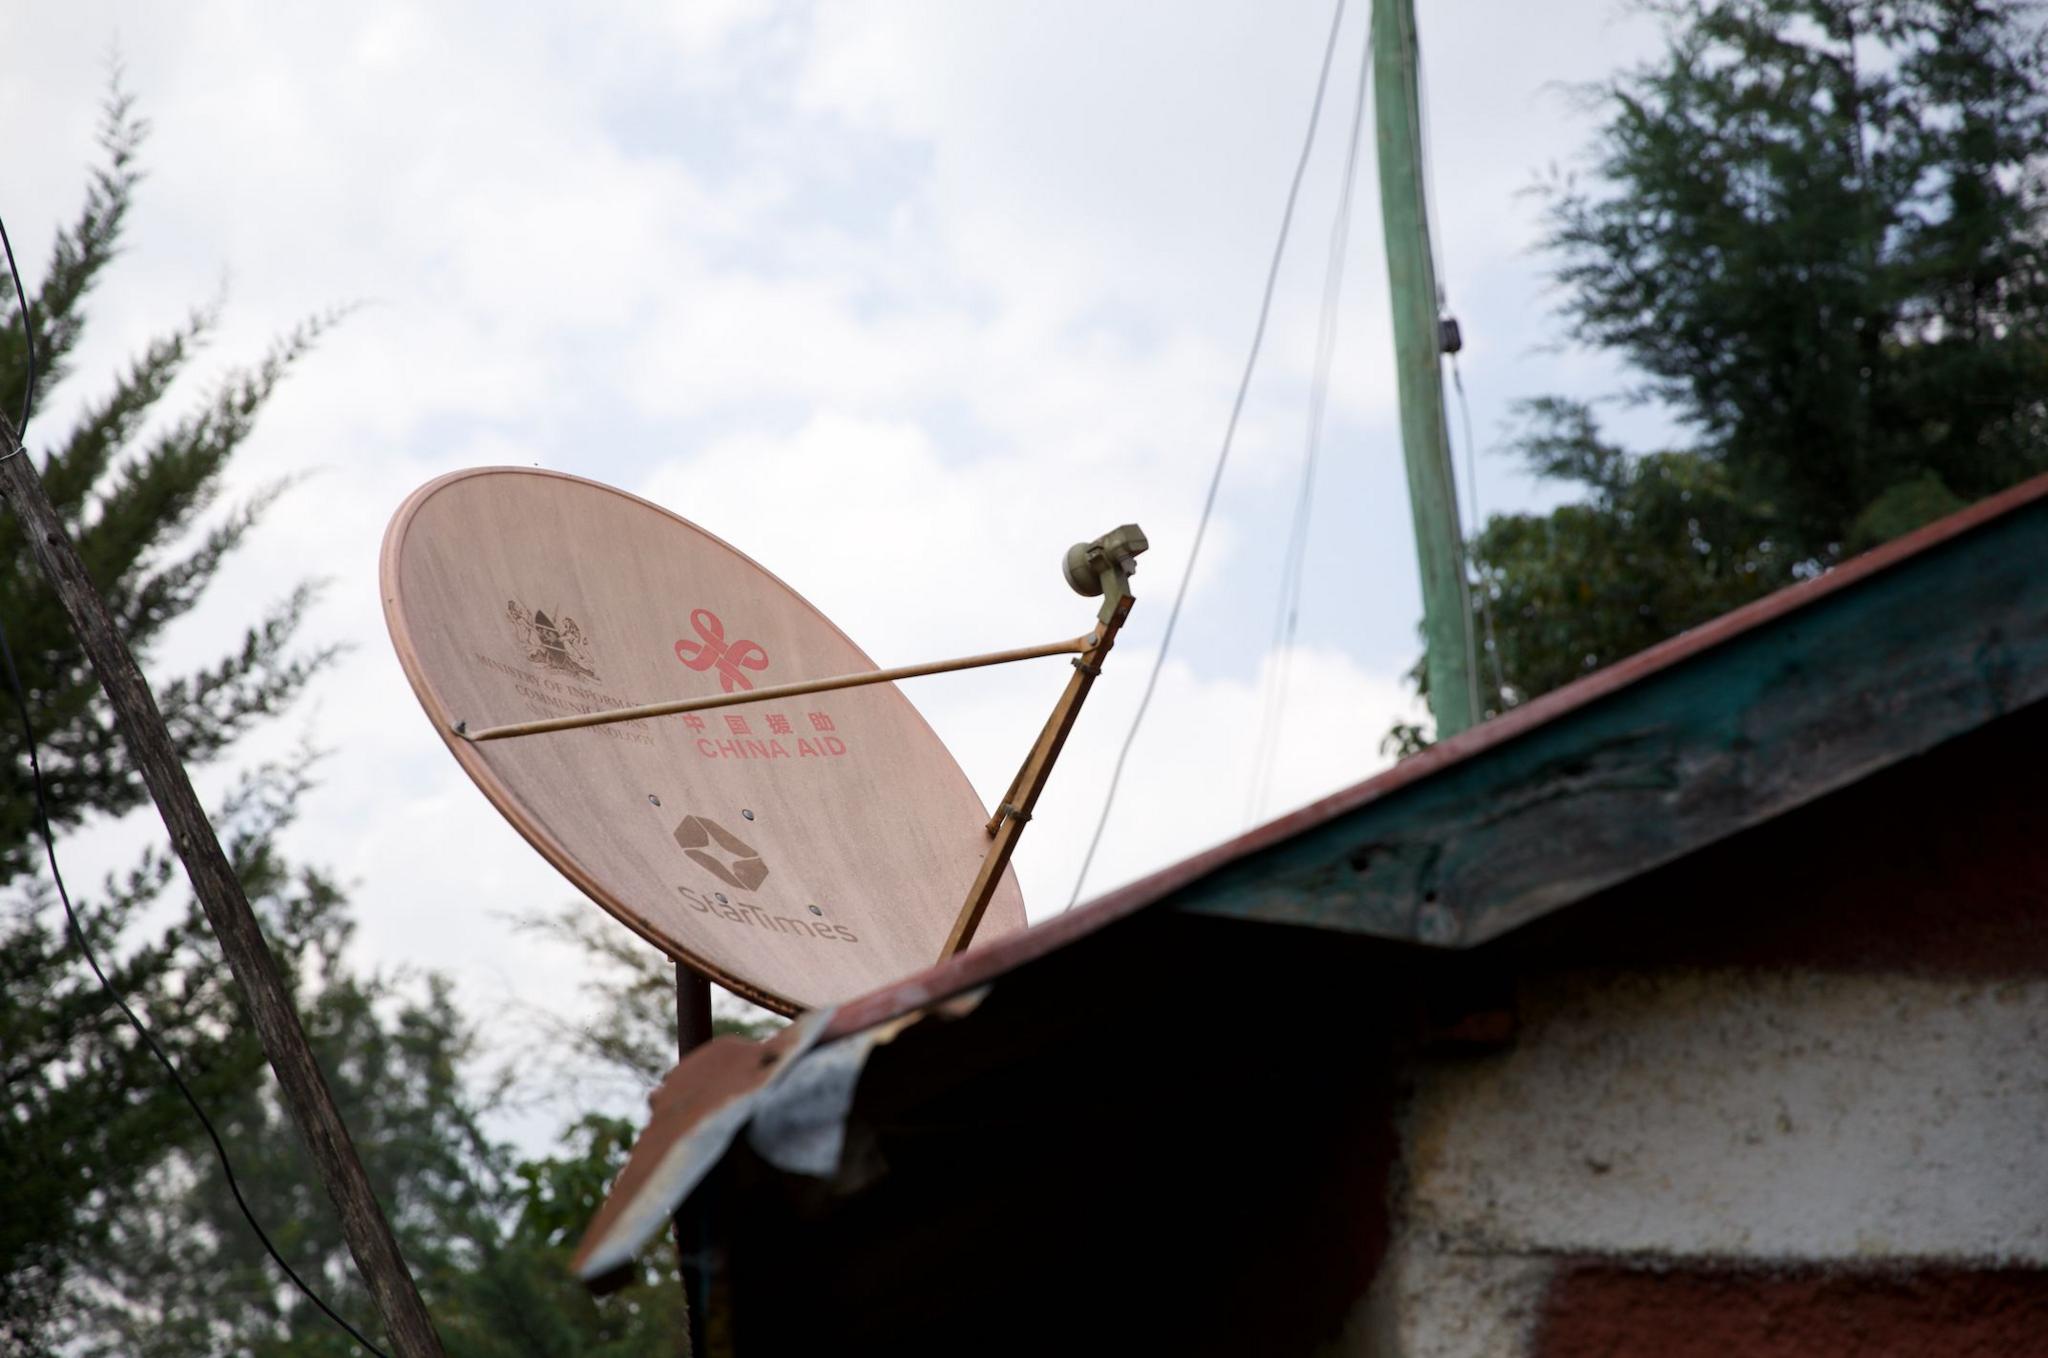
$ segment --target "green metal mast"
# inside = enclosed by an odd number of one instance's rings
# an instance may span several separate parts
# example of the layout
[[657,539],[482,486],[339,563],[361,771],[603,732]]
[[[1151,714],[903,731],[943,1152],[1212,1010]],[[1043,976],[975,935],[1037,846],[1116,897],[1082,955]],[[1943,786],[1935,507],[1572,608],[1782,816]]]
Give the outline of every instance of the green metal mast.
[[1439,740],[1474,725],[1479,712],[1470,605],[1462,563],[1462,541],[1446,424],[1440,364],[1443,342],[1425,196],[1421,146],[1416,33],[1412,0],[1373,0],[1373,56],[1379,178],[1393,317],[1403,446],[1421,575],[1428,654],[1428,689]]

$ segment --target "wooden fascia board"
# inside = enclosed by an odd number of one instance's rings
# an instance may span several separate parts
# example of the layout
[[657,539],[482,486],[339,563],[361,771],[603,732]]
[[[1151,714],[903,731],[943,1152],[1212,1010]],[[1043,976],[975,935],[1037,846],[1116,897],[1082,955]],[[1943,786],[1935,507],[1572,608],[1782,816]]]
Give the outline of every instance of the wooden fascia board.
[[1655,668],[1597,699],[1253,852],[1181,887],[1160,904],[1217,916],[1297,924],[1447,946],[1475,944],[1767,820],[2048,695],[2048,499],[2036,498],[1667,666]]

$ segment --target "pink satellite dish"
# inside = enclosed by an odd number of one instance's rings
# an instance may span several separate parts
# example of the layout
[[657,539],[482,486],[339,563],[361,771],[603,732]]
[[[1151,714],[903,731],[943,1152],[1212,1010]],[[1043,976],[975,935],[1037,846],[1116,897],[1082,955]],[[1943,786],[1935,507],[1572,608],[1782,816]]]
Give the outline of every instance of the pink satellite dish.
[[[788,585],[718,538],[646,500],[582,478],[538,470],[484,467],[439,477],[406,499],[387,530],[380,569],[386,619],[401,664],[427,714],[462,767],[519,832],[588,897],[664,952],[743,997],[785,1013],[842,1001],[933,963],[987,857],[994,829],[968,779],[917,710],[892,682],[475,743],[457,730],[592,713],[669,699],[730,695],[875,669],[865,653]],[[1004,858],[976,942],[1025,927],[1022,897]]]

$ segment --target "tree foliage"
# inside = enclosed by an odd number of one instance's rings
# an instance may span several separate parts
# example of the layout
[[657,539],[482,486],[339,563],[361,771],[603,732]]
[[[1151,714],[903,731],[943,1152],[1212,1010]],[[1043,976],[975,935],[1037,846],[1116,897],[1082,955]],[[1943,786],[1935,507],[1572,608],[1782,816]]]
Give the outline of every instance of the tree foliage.
[[[0,1352],[48,1352],[50,1334],[74,1308],[64,1301],[68,1287],[96,1273],[117,1244],[120,1223],[135,1211],[144,1180],[176,1148],[198,1142],[201,1131],[155,1061],[80,961],[74,942],[55,921],[53,893],[39,881],[10,903],[0,919],[0,1064],[7,1096],[0,1127],[0,1153],[11,1168],[0,1225]],[[84,929],[116,985],[147,1022],[204,1106],[216,1106],[262,1079],[263,1059],[198,910],[191,906],[164,932],[116,954],[122,922],[166,902],[177,865],[164,851],[151,851],[81,911]],[[332,902],[331,888],[316,875],[292,870],[272,847],[302,784],[302,774],[272,765],[246,776],[215,818],[232,861],[290,976],[314,939],[315,927]]]
[[[39,865],[35,798],[25,749],[0,762],[0,878],[16,892],[0,916],[0,1068],[6,1071],[0,1149],[10,1180],[0,1224],[0,1345],[38,1352],[72,1275],[103,1254],[115,1225],[153,1165],[200,1134],[188,1111],[78,957]],[[168,627],[191,610],[270,503],[270,493],[222,508],[222,478],[269,396],[321,329],[303,326],[253,367],[230,371],[181,415],[160,408],[208,335],[213,316],[201,311],[157,338],[52,442],[33,421],[26,441],[52,499],[135,652],[145,664]],[[218,1099],[258,1078],[261,1066],[210,937],[193,909],[155,937],[135,938],[130,924],[164,900],[175,879],[175,861],[154,850],[80,906],[86,930],[116,984],[153,1026],[202,1099]],[[0,517],[0,613],[22,678],[41,752],[51,822],[58,832],[139,806],[146,795],[120,744],[92,673],[55,596],[44,583],[13,516]],[[85,330],[87,296],[118,255],[139,173],[135,160],[146,129],[117,88],[102,123],[105,163],[94,172],[80,212],[60,233],[25,317],[7,289],[0,311],[0,411],[19,419],[32,326],[40,400],[64,383]],[[151,676],[181,756],[196,766],[216,760],[254,723],[281,712],[334,653],[294,648],[297,625],[311,595],[302,587],[275,604],[219,661],[188,673]],[[305,949],[305,911],[327,888],[279,861],[270,844],[298,787],[298,772],[270,768],[247,777],[218,817],[232,858],[287,961]]]
[[[360,975],[342,959],[350,930],[341,898],[329,892],[306,896],[281,934],[303,941],[293,955],[306,1027],[451,1358],[626,1358],[675,1350],[684,1328],[681,1280],[673,1242],[664,1237],[642,1252],[626,1287],[596,1299],[569,1272],[572,1254],[624,1163],[639,1130],[631,1121],[587,1110],[595,1093],[642,1098],[674,1063],[677,1037],[673,965],[583,905],[525,923],[579,965],[594,1021],[582,1025],[539,1013],[537,1041],[523,1045],[517,1078],[485,1079],[478,1036],[438,979]],[[167,1158],[131,1197],[76,1305],[70,1341],[86,1358],[159,1358],[207,1353],[272,1358],[341,1358],[353,1351],[346,1336],[283,1283],[242,1221],[211,1156],[194,1147]],[[269,1085],[241,1084],[225,1092],[213,1116],[234,1147],[242,1190],[287,1257],[358,1328],[375,1335],[372,1309],[306,1157]],[[514,1097],[576,1106],[553,1154],[522,1160],[484,1129],[489,1114]],[[720,1030],[759,1036],[769,1022],[722,1017]]]
[[1569,339],[1619,356],[1639,380],[1620,397],[1663,410],[1687,438],[1676,447],[1632,452],[1604,437],[1592,404],[1550,397],[1528,402],[1518,449],[1538,474],[1584,488],[1585,500],[1545,515],[1495,516],[1469,548],[1494,640],[1481,667],[1496,712],[2048,468],[2048,64],[2035,7],[2020,0],[1650,0],[1667,38],[1660,57],[1582,93],[1603,118],[1587,172],[1547,182],[1548,248]]
[[[169,626],[190,612],[271,503],[279,485],[215,516],[224,474],[277,386],[323,331],[326,321],[309,322],[284,337],[256,364],[220,375],[193,408],[172,416],[159,413],[164,399],[204,346],[217,318],[200,309],[146,345],[103,395],[88,400],[73,427],[49,443],[33,422],[26,441],[48,492],[130,647],[145,665]],[[11,515],[0,519],[0,607],[36,719],[52,825],[63,831],[96,814],[118,814],[143,803],[147,793],[127,762],[86,659]],[[95,171],[79,216],[60,232],[25,319],[7,291],[0,333],[0,409],[15,419],[27,382],[27,337],[32,326],[40,403],[70,375],[72,356],[85,333],[87,296],[117,258],[140,172],[135,161],[147,129],[118,91],[107,107],[101,138],[107,162]],[[179,753],[189,766],[210,763],[254,724],[281,711],[333,654],[332,648],[294,649],[298,623],[312,596],[304,585],[273,605],[218,662],[184,674],[151,673],[153,688]],[[0,772],[0,878],[13,879],[33,863],[33,798],[26,760],[12,760]]]
[[[528,1015],[541,1036],[544,1058],[528,1062],[525,1092],[579,1108],[624,1096],[637,1098],[661,1080],[677,1061],[678,1027],[675,963],[580,901],[551,914],[530,916],[517,921],[524,933],[579,956],[585,968],[589,1018],[573,1020],[537,1007]],[[728,996],[730,1012],[714,1013],[713,1034],[762,1039],[781,1027],[783,1021],[765,1010]]]
[[[314,1048],[451,1358],[564,1358],[673,1351],[682,1327],[681,1286],[672,1247],[664,1241],[642,1255],[638,1277],[617,1295],[593,1299],[568,1269],[575,1248],[631,1147],[637,1128],[616,1118],[588,1114],[566,1129],[559,1154],[521,1161],[484,1129],[501,1084],[482,1079],[478,1037],[439,979],[362,975],[342,960],[350,929],[338,896],[311,899],[295,933],[308,939],[298,956],[300,1008]],[[344,1333],[283,1281],[236,1210],[214,1157],[195,1148],[165,1158],[129,1203],[84,1289],[74,1290],[70,1344],[86,1358],[181,1358],[196,1354],[248,1355],[252,1358],[339,1358],[359,1352]],[[232,1147],[242,1191],[292,1266],[365,1335],[379,1334],[371,1301],[355,1274],[340,1227],[272,1085],[237,1086],[211,1112]]]

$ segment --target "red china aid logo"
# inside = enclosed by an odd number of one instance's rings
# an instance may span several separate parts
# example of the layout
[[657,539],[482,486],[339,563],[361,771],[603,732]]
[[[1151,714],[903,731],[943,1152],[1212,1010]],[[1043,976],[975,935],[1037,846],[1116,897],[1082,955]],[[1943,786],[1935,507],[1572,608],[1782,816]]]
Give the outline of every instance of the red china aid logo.
[[769,662],[765,650],[755,641],[742,639],[727,643],[722,621],[709,609],[692,610],[690,620],[699,640],[677,640],[674,650],[678,660],[691,670],[702,672],[716,669],[724,691],[751,690],[752,682],[741,672],[742,668],[757,671],[764,670]]

